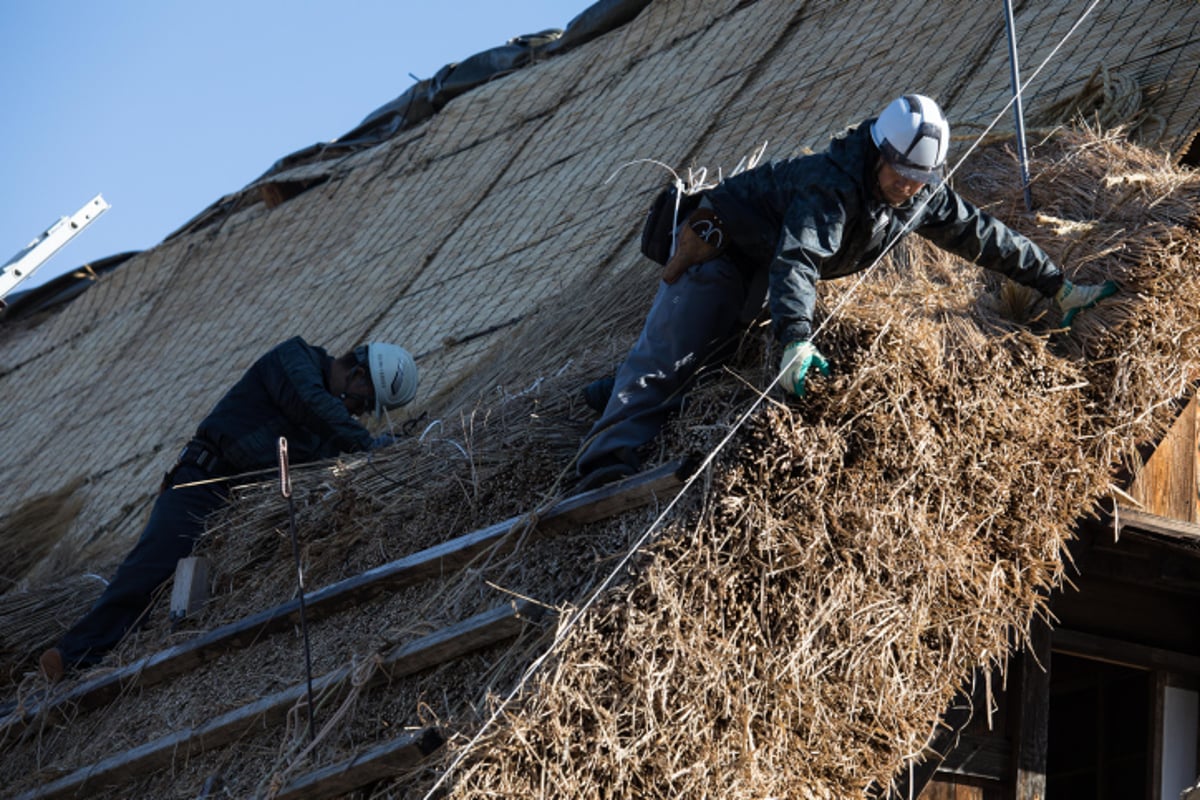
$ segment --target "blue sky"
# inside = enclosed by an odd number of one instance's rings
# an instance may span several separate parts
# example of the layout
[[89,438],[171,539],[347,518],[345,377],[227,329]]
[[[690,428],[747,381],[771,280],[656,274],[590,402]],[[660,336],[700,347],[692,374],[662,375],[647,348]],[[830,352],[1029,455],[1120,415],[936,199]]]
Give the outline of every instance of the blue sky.
[[0,0],[0,108],[4,111],[0,133],[0,265],[61,217],[71,215],[100,193],[112,207],[61,250],[22,289],[87,262],[124,251],[150,248],[226,193],[236,191],[266,171],[278,158],[317,142],[337,138],[381,106],[442,67],[526,33],[563,27],[592,0],[348,0],[342,4],[301,0],[104,0]]

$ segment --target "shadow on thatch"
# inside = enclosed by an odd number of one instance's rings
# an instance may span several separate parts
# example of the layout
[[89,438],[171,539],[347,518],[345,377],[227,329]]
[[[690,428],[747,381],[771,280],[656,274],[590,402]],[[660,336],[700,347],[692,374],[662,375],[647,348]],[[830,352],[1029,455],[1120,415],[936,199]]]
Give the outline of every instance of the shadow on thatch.
[[20,583],[30,569],[47,556],[72,523],[82,507],[82,499],[77,493],[84,481],[81,476],[55,491],[29,499],[0,521],[0,591],[8,590]]

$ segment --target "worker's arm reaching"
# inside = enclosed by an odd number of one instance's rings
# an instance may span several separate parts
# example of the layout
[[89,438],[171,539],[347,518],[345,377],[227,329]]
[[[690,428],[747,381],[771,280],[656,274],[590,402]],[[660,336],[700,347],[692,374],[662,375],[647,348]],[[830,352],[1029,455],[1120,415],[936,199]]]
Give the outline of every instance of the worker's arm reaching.
[[916,232],[943,249],[1040,292],[1043,296],[1052,297],[1063,284],[1063,276],[1059,268],[1037,244],[963,198],[946,185],[930,193],[927,206]]
[[944,185],[930,196],[927,215],[917,232],[944,249],[1038,291],[1045,297],[1054,299],[1063,315],[1062,326],[1069,329],[1078,311],[1090,308],[1118,291],[1117,283],[1110,281],[1099,284],[1077,284],[1067,280],[1060,269],[1036,243],[975,206]]
[[315,351],[298,338],[293,338],[271,351],[265,358],[272,360],[263,374],[265,387],[280,412],[296,426],[316,434],[338,452],[354,452],[370,449],[372,438],[366,428],[353,417],[341,399],[331,394],[325,384],[319,357]]

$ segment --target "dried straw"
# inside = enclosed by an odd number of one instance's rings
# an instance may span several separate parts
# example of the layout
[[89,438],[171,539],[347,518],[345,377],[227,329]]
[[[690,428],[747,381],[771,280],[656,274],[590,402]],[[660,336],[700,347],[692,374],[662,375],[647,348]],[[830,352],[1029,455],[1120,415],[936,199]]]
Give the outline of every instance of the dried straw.
[[10,679],[14,679],[26,668],[31,666],[31,659],[50,646],[95,602],[105,587],[106,581],[95,574],[82,574],[64,581],[0,595],[0,671]]
[[[1019,219],[1078,280],[1117,279],[1125,289],[1117,300],[1081,316],[1070,335],[1054,332],[1058,316],[1043,303],[1026,329],[998,316],[1000,283],[979,274],[917,241],[862,285],[842,316],[827,321],[822,346],[838,369],[803,403],[767,403],[713,470],[701,502],[671,522],[642,557],[637,574],[596,604],[498,726],[468,756],[450,794],[456,797],[763,797],[855,797],[880,790],[923,746],[931,726],[973,667],[1002,665],[1063,578],[1062,550],[1075,520],[1106,494],[1111,468],[1162,433],[1197,366],[1196,333],[1200,312],[1176,298],[1192,296],[1200,238],[1191,209],[1200,190],[1196,177],[1116,137],[1074,131],[1037,149],[1042,216],[1075,223],[1057,238]],[[749,346],[734,363],[739,380],[711,380],[675,428],[676,443],[709,444],[727,430],[752,386],[769,383],[771,359]],[[995,147],[974,160],[970,182],[978,186],[1012,173],[1009,154]],[[999,212],[1011,218],[1020,189],[993,186]],[[844,286],[823,285],[825,307],[835,307]]]
[[76,478],[56,491],[30,498],[0,520],[0,593],[18,585],[29,570],[46,556],[74,520],[83,504],[78,491],[83,483],[83,478]]
[[[1033,148],[1037,217],[1024,215],[1011,153],[1003,143],[978,152],[958,178],[959,188],[1040,241],[1074,278],[1120,280],[1123,293],[1060,333],[1055,310],[913,238],[866,281],[822,284],[822,309],[844,309],[825,322],[820,344],[836,368],[801,403],[774,394],[735,432],[734,423],[772,378],[779,357],[762,325],[749,330],[729,362],[708,370],[648,461],[707,451],[732,432],[734,438],[610,588],[599,594],[510,705],[498,706],[557,631],[351,697],[331,720],[319,755],[305,753],[296,731],[259,733],[232,753],[192,762],[137,787],[149,795],[195,796],[207,769],[220,769],[234,794],[279,786],[284,776],[358,752],[401,728],[436,724],[458,733],[426,767],[377,787],[375,797],[420,797],[456,758],[445,789],[453,797],[860,797],[879,792],[924,746],[932,725],[973,667],[1003,665],[1065,577],[1061,553],[1076,521],[1106,495],[1114,468],[1133,465],[1137,446],[1161,436],[1196,372],[1200,313],[1192,303],[1200,235],[1193,212],[1200,188],[1195,176],[1113,135],[1068,131]],[[381,454],[300,470],[294,481],[308,583],[314,587],[542,504],[571,484],[563,473],[589,423],[574,392],[597,371],[592,363],[543,364],[548,378],[515,394],[496,390],[495,375],[476,375],[477,403],[450,407],[441,423]],[[532,597],[559,609],[563,626],[649,524],[645,513],[622,516],[559,540],[527,541],[513,555],[486,558],[440,585],[398,594],[370,612],[344,615],[315,631],[314,655],[324,668],[393,644],[496,603],[497,593]],[[206,628],[279,602],[294,591],[283,501],[266,484],[245,490],[200,546],[219,565],[218,596],[190,626]],[[231,657],[160,692],[122,699],[120,719],[54,732],[54,752],[99,757],[92,742],[138,726],[146,733],[183,724],[163,712],[211,692],[217,707],[259,691],[264,672],[294,658],[276,636],[264,651]],[[567,312],[526,327],[506,345],[533,363],[570,320]],[[593,289],[623,299],[611,340],[594,345],[609,354],[638,324],[621,286]],[[42,759],[18,748],[0,778],[25,786]],[[166,633],[155,627],[114,656],[118,660],[148,652]]]

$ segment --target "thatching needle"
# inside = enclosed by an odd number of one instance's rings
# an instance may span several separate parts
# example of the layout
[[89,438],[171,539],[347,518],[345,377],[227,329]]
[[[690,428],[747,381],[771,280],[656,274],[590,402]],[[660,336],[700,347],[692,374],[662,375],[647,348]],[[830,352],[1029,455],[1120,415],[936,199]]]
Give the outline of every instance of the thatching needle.
[[300,622],[304,646],[308,704],[308,728],[310,744],[314,742],[315,732],[314,720],[315,714],[312,683],[311,652],[306,620],[305,591],[297,537],[294,504],[290,479],[287,437],[280,437],[278,446],[279,460],[280,492],[288,502],[289,530],[295,563],[299,596]]

